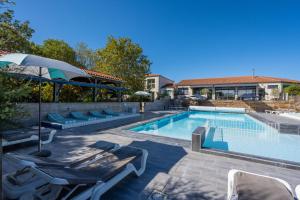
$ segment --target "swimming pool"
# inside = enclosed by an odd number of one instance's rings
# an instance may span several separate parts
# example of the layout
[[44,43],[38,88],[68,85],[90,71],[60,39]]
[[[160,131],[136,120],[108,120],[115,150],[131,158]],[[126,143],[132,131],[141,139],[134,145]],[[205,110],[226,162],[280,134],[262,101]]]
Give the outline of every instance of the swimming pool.
[[253,118],[247,114],[215,112],[197,111],[188,111],[138,126],[131,128],[130,130],[135,132],[169,137],[188,140],[191,140],[192,133],[197,127],[202,126],[208,127],[203,147],[210,149],[214,149],[226,151],[235,152],[246,154],[274,159],[278,159],[300,163],[300,135],[281,133],[276,129]]

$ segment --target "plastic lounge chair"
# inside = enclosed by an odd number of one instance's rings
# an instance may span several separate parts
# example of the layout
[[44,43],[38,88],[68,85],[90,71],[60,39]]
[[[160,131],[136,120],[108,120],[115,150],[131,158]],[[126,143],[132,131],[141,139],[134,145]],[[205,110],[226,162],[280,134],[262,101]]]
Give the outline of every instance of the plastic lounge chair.
[[41,167],[45,166],[49,167],[72,168],[78,168],[83,167],[102,157],[106,155],[110,151],[114,151],[121,147],[117,144],[104,141],[99,141],[94,144],[89,146],[89,153],[83,155],[84,157],[78,159],[70,163],[61,162],[48,158],[41,157],[37,157],[32,155],[26,155],[14,153],[6,153],[4,157],[8,159],[23,166],[23,168],[11,174],[4,175],[2,183],[3,183],[3,188],[6,194],[9,199],[17,199],[25,193],[32,191],[36,188],[42,186],[43,184],[47,184],[47,181],[33,173],[30,167]]
[[50,121],[62,124],[72,124],[77,122],[77,120],[69,118],[66,118],[61,115],[57,113],[48,113],[48,115],[47,116]]
[[145,170],[147,157],[148,154],[146,150],[138,149],[133,147],[125,146],[98,159],[86,166],[79,168],[56,167],[50,166],[39,166],[37,167],[33,166],[29,169],[39,177],[47,182],[31,191],[24,192],[20,198],[55,199],[66,199],[71,196],[75,200],[88,199],[97,200],[107,191],[130,174],[133,173],[139,177]]
[[27,155],[16,153],[7,153],[6,152],[5,157],[25,167],[28,166],[55,166],[72,167],[76,167],[90,160],[92,160],[101,155],[111,150],[115,150],[121,147],[117,144],[109,142],[103,141],[99,141],[89,146],[88,147],[88,153],[84,154],[83,156],[79,158],[75,161],[73,161],[70,163],[61,162],[45,157],[40,157],[32,155]]
[[[1,132],[2,144],[2,146],[9,146],[11,145],[23,143],[31,141],[36,141],[39,139],[38,136],[38,131],[35,129],[29,128],[25,128],[27,129],[18,129],[14,130],[6,131]],[[56,132],[56,130],[46,128],[42,128],[41,130],[42,136],[42,144],[46,144],[51,143]]]
[[107,115],[99,113],[101,112],[95,111],[89,111],[89,114],[94,117],[101,118],[106,118],[107,116]]
[[297,187],[296,185],[295,192],[296,196],[298,200],[300,200],[300,185],[298,185]]
[[73,118],[81,120],[85,120],[90,121],[98,119],[96,117],[92,117],[85,115],[81,112],[71,112],[70,114]]
[[230,200],[238,199],[239,200],[284,200],[282,199],[289,200],[293,200],[295,199],[290,185],[285,181],[281,179],[257,174],[244,171],[236,170],[230,170],[228,174],[228,193],[227,199]]
[[121,114],[119,113],[114,112],[110,109],[103,109],[103,113],[108,114],[106,115],[118,116]]

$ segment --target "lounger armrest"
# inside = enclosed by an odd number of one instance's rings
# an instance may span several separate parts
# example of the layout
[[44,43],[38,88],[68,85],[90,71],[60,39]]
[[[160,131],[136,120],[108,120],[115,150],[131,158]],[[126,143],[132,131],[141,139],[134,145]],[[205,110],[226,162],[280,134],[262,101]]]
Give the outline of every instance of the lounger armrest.
[[298,200],[300,200],[300,185],[298,185],[297,187],[296,185],[295,192],[296,196]]
[[56,130],[51,130],[51,131],[47,140],[43,141],[42,140],[42,144],[46,144],[51,143],[53,139],[55,134],[56,134]]

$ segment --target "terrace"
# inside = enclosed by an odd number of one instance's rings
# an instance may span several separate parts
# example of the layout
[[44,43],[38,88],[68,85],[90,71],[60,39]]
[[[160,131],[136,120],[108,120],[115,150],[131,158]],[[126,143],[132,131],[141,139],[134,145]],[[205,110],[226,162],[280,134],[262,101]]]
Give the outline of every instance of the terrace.
[[[293,188],[299,183],[300,177],[300,171],[298,170],[269,165],[248,161],[203,153],[192,152],[188,144],[179,140],[149,135],[134,133],[123,131],[132,125],[175,113],[166,111],[159,111],[155,112],[147,112],[139,118],[136,118],[126,122],[120,121],[104,125],[92,125],[80,128],[63,130],[58,132],[53,143],[48,144],[43,147],[52,151],[52,157],[61,161],[69,161],[74,160],[84,152],[86,146],[100,140],[112,142],[116,142],[122,145],[130,145],[148,150],[149,154],[146,171],[141,177],[137,178],[130,176],[104,195],[102,199],[147,199],[150,192],[162,193],[170,199],[225,199],[227,192],[227,174],[230,169],[239,169],[280,178],[290,183]],[[5,159],[3,161],[3,174],[10,172],[20,167]],[[10,148],[5,151],[15,151],[25,153],[33,152],[37,146],[21,146],[25,148]],[[278,122],[285,119],[278,117]]]

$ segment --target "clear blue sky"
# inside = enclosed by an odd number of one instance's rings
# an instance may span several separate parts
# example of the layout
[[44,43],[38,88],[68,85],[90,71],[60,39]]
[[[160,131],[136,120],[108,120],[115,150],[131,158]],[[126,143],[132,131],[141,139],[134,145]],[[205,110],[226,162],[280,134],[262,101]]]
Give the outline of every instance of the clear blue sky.
[[86,43],[93,49],[104,47],[107,36],[112,35],[117,37],[122,36],[129,37],[142,46],[145,55],[149,57],[153,63],[151,68],[153,73],[158,73],[166,76],[176,81],[193,78],[231,76],[252,74],[252,68],[256,69],[256,75],[274,76],[300,80],[300,0],[291,1],[287,0],[278,1],[274,0],[183,0],[93,0],[16,0],[15,10],[17,19],[30,21],[31,25],[36,31],[32,40],[39,43],[48,38],[63,39],[73,46],[82,41]]

